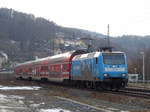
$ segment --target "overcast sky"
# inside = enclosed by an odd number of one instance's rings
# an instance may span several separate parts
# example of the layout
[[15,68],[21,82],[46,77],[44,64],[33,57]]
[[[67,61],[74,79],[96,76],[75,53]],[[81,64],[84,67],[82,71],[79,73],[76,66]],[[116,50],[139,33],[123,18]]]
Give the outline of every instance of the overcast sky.
[[112,36],[125,35],[129,34],[134,35],[140,35],[144,36],[146,35],[150,35],[150,0],[0,0],[0,7],[12,8],[12,9],[23,12],[33,14],[37,17],[43,17],[45,18],[53,21],[59,25],[68,27],[72,27],[84,29],[92,31],[95,31],[104,34],[108,33],[107,32],[107,25],[110,24],[110,35]]

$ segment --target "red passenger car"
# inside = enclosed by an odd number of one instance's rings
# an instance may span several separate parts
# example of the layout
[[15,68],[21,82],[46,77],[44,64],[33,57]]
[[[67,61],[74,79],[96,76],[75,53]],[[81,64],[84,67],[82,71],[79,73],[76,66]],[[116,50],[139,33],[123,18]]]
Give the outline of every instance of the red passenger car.
[[85,53],[85,51],[79,50],[77,51],[73,51],[56,55],[40,59],[23,63],[16,66],[15,68],[16,78],[31,79],[37,79],[39,80],[44,79],[52,81],[56,81],[61,82],[65,80],[69,80],[71,77],[71,66],[72,58],[76,55]]

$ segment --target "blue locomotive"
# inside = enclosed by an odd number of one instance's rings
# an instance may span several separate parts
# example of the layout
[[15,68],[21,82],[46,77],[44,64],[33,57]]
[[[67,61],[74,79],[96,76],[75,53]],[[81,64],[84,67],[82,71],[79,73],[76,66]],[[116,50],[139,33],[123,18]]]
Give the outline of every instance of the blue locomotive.
[[104,89],[108,88],[112,90],[113,89],[117,90],[126,86],[128,81],[128,71],[127,58],[124,52],[112,51],[104,51],[100,52],[95,52],[78,55],[77,55],[72,59],[71,72],[71,80],[76,82],[81,85],[84,85],[91,88],[96,88],[100,87]]

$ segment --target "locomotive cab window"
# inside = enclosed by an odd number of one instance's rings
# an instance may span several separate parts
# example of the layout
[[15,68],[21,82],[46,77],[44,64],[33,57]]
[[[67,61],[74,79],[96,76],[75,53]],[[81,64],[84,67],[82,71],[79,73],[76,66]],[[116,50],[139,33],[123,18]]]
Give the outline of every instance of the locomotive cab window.
[[125,64],[125,58],[123,53],[104,53],[102,54],[103,56],[103,62],[104,64],[113,65],[121,64]]

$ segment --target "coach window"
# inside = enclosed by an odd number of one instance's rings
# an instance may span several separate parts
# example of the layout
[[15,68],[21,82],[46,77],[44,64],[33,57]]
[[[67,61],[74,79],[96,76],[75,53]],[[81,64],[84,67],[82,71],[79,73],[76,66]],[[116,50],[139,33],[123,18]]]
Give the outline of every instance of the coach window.
[[67,67],[67,65],[65,64],[63,64],[63,71],[66,71]]
[[53,64],[52,69],[53,73],[55,70],[55,66]]
[[57,72],[60,72],[60,65],[57,65]]
[[54,72],[54,65],[51,66],[51,71]]
[[56,72],[56,68],[57,69],[55,64],[54,66],[53,64],[53,72]]
[[54,66],[54,72],[58,71],[57,70],[57,66],[55,64]]
[[32,72],[32,68],[29,68],[29,72]]
[[61,63],[60,67],[60,71],[63,71],[63,65]]
[[19,73],[22,73],[23,70],[21,69],[20,68]]
[[55,72],[57,72],[57,65],[55,65]]
[[28,69],[26,67],[25,70],[26,74],[28,71]]
[[41,70],[46,71],[48,70],[48,66],[43,66],[42,65]]
[[58,72],[58,67],[59,66],[55,65],[55,72]]

